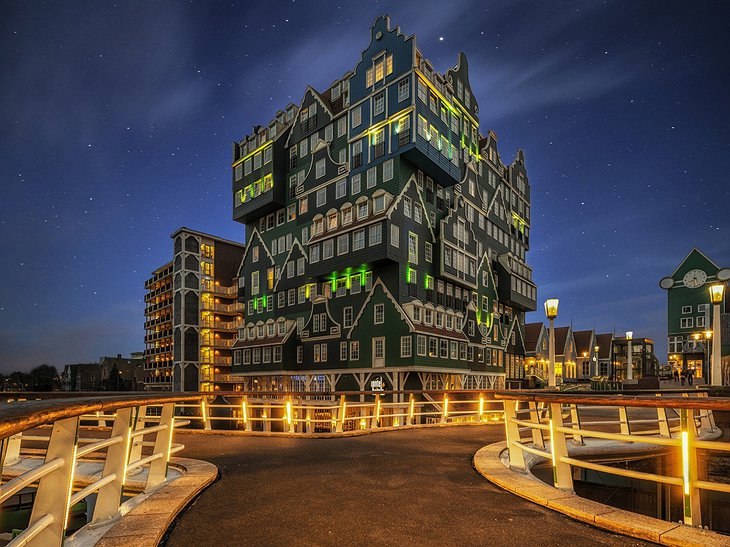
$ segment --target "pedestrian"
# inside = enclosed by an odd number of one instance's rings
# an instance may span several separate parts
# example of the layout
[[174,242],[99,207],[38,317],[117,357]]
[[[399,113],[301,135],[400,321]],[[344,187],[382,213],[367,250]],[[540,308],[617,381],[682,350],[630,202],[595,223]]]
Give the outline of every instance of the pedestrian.
[[677,369],[675,369],[673,373],[674,382],[677,383],[679,383],[679,373]]
[[680,373],[680,377],[681,385],[684,386],[685,384],[686,375],[685,371],[681,371]]
[[687,374],[688,378],[687,377],[688,383],[688,385],[692,386],[693,384],[694,371],[693,370],[689,370]]

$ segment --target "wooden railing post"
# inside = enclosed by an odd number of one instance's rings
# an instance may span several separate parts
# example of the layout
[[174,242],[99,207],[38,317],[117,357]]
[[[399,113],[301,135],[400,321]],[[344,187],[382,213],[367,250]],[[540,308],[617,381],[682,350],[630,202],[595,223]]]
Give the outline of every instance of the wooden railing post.
[[620,428],[621,434],[627,435],[631,435],[631,430],[628,415],[627,408],[624,406],[620,406],[619,409]]
[[509,456],[510,467],[523,471],[525,471],[525,464],[523,451],[516,443],[521,442],[519,427],[514,421],[516,418],[516,409],[519,402],[505,399],[503,400],[505,420],[505,426],[507,445]]
[[[133,439],[128,458],[128,462],[134,462],[142,458],[143,436],[140,436]],[[133,430],[140,430],[144,428],[146,424],[145,420],[146,416],[147,408],[146,406],[141,406],[137,408],[136,416],[133,416],[134,424]],[[130,475],[138,474],[144,470],[140,467],[130,471]],[[117,422],[115,421],[115,427]]]
[[689,526],[701,527],[700,490],[695,486],[698,479],[698,470],[697,453],[694,443],[696,434],[694,410],[690,409],[680,409],[681,439],[681,453],[683,484],[683,505],[684,523]]
[[48,515],[52,517],[52,522],[35,536],[26,544],[30,547],[62,546],[69,508],[68,503],[72,490],[79,417],[74,417],[56,421],[53,425],[45,457],[45,462],[49,462],[57,458],[62,458],[63,464],[40,479],[38,485],[28,526],[29,528]]
[[160,485],[166,480],[172,440],[174,424],[174,403],[163,403],[160,421],[160,425],[168,426],[155,432],[155,439],[153,449],[153,454],[161,453],[162,457],[154,460],[150,463],[147,480],[145,487],[145,492],[148,492]]
[[380,425],[381,400],[380,394],[375,394],[374,412],[371,424],[371,428],[374,429],[378,428]]
[[346,405],[345,395],[340,395],[340,401],[337,415],[336,428],[336,432],[341,433],[343,429],[345,419]]
[[[541,424],[541,410],[537,406],[537,402],[529,402],[530,416],[531,421],[536,424]],[[544,449],[544,442],[543,431],[538,428],[532,428],[532,435],[533,443],[537,448]]]
[[0,462],[0,470],[5,466],[12,466],[20,461],[20,453],[22,441],[22,433],[20,433],[2,440],[3,446],[3,452],[2,459]]
[[562,462],[562,458],[568,456],[566,438],[565,433],[557,429],[563,427],[562,407],[562,403],[550,403],[550,446],[552,457],[554,484],[556,488],[571,492],[573,491],[573,485],[571,468],[570,464]]
[[[104,521],[112,520],[120,516],[119,509],[121,502],[123,488],[126,477],[126,470],[130,456],[130,443],[133,419],[132,421],[133,408],[117,409],[111,433],[112,437],[121,436],[122,441],[108,447],[102,473],[102,478],[114,474],[115,479],[99,489],[92,520],[94,524]],[[141,437],[139,446],[141,455]]]
[[[571,423],[572,429],[576,430],[580,430],[580,419],[577,404],[571,404],[570,407],[571,419]],[[578,433],[573,433],[573,443],[578,445],[582,445],[584,444],[582,436]]]
[[207,401],[205,396],[201,396],[201,415],[203,423],[203,428],[208,431],[211,430],[211,422],[209,416],[209,410]]

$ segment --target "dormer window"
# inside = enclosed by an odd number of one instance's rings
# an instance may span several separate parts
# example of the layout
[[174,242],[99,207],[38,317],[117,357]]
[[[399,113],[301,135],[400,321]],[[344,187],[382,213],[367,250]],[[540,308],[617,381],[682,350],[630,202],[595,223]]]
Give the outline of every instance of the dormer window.
[[358,220],[362,220],[368,217],[368,202],[366,201],[361,203],[358,206],[358,212],[357,214]]
[[343,225],[350,224],[352,221],[352,208],[351,206],[347,206],[342,208],[342,223]]
[[384,211],[385,207],[385,199],[384,195],[380,195],[380,196],[375,197],[373,201],[373,211],[374,213],[378,213]]
[[338,224],[337,219],[338,221],[338,216],[336,211],[327,214],[327,229],[329,230],[333,230],[337,228]]

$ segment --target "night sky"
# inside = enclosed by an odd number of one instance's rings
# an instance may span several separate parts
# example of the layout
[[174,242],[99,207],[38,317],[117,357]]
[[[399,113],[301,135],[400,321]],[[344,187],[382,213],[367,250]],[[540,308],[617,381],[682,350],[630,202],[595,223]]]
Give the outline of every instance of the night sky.
[[[290,102],[299,104],[308,83],[321,91],[354,66],[369,40],[369,26],[383,12],[406,34],[416,34],[419,48],[441,73],[455,64],[459,50],[469,58],[471,83],[480,107],[481,132],[496,131],[503,162],[511,162],[517,148],[524,148],[532,193],[532,249],[527,256],[539,288],[539,302],[552,295],[562,299],[557,323],[655,338],[659,360],[666,360],[666,294],[657,286],[695,245],[724,266],[730,266],[730,141],[728,4],[695,2],[452,2],[432,2],[130,2],[4,2],[0,24],[0,181],[0,226],[3,279],[0,288],[0,373],[47,363],[59,365],[144,349],[143,283],[153,269],[172,257],[171,233],[181,225],[242,241],[244,228],[231,220],[231,144]],[[541,312],[528,315],[528,322],[545,319]]]

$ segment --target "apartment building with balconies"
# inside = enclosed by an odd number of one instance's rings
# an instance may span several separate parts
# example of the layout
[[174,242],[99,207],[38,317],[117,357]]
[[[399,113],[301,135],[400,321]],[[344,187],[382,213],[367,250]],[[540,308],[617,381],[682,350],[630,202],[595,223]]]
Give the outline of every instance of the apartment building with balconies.
[[173,298],[172,281],[173,263],[170,261],[157,268],[145,283],[145,320],[144,327],[145,331],[144,370],[144,385],[146,390],[172,390],[173,342],[172,320],[173,306]]
[[240,243],[183,227],[173,233],[173,260],[154,272],[147,284],[146,309],[146,389],[162,389],[180,391],[209,391],[234,389],[234,379],[231,375],[232,347],[243,319],[243,304],[238,301],[237,271],[243,255],[244,246]]

